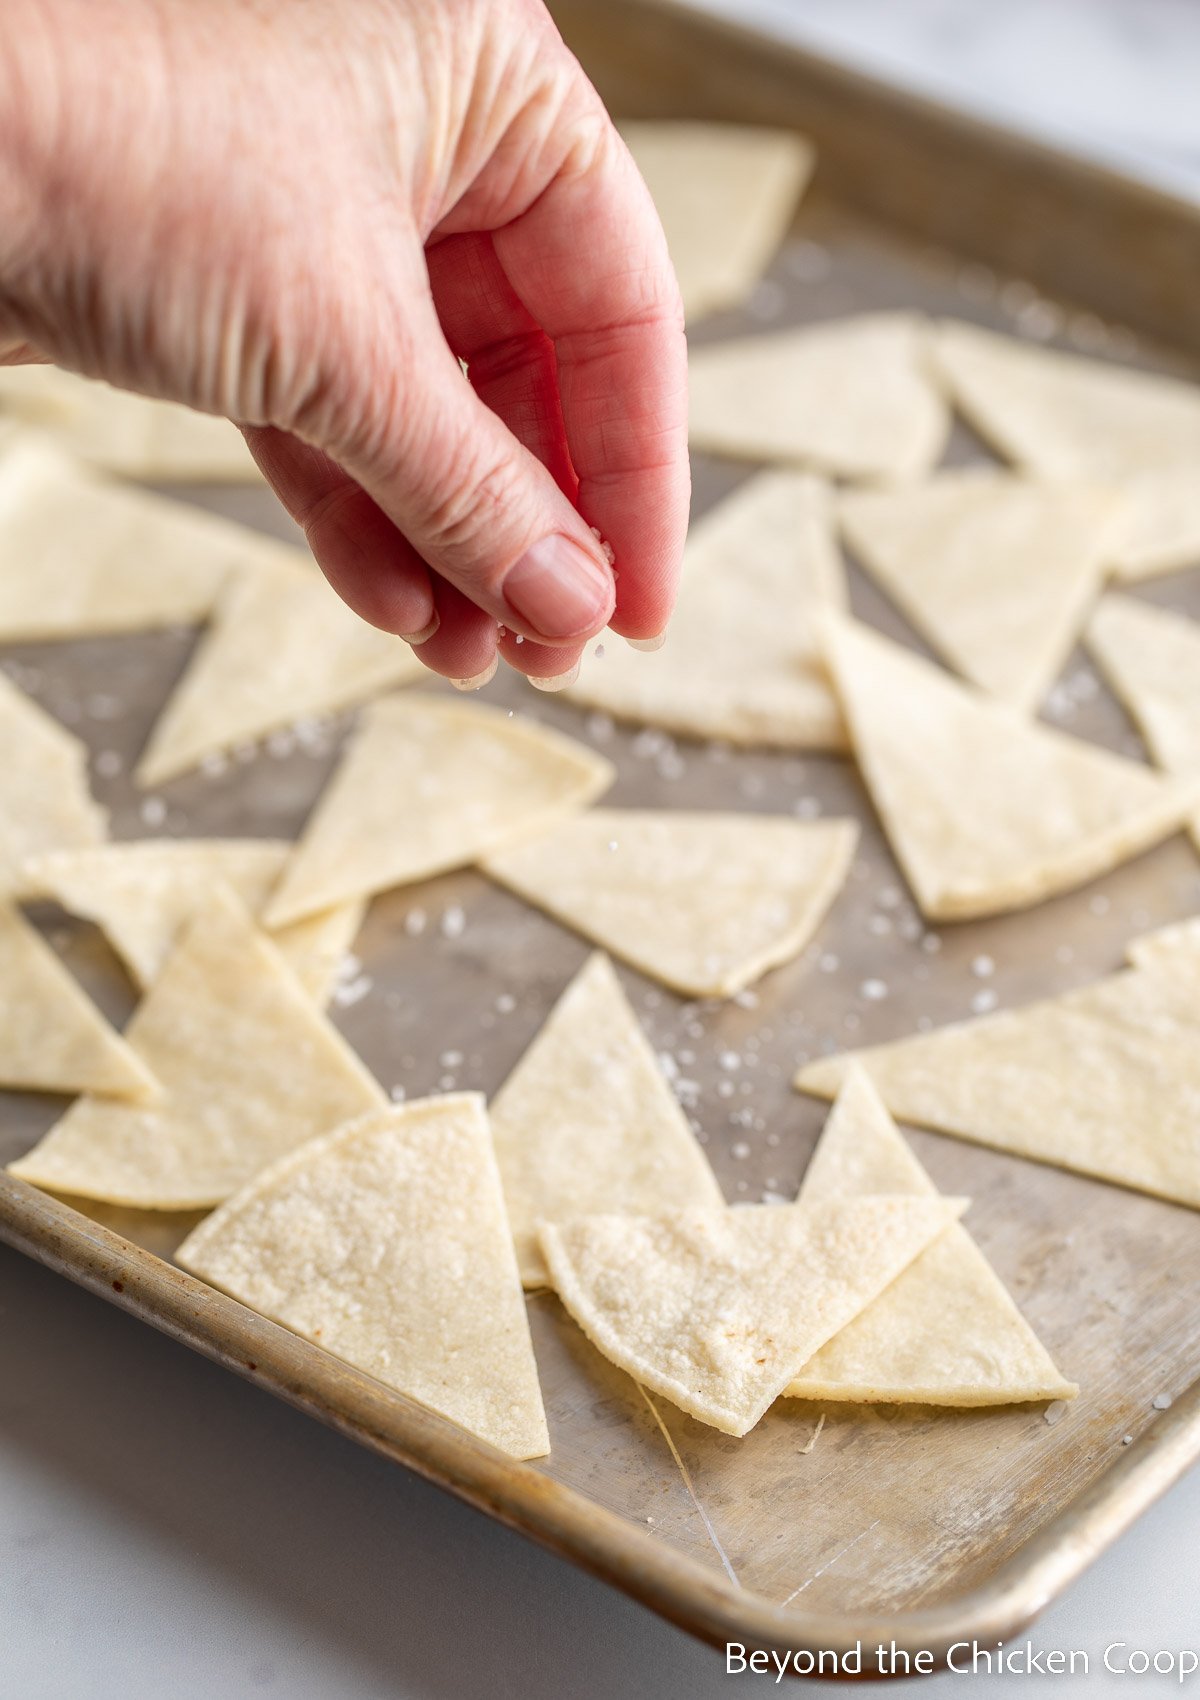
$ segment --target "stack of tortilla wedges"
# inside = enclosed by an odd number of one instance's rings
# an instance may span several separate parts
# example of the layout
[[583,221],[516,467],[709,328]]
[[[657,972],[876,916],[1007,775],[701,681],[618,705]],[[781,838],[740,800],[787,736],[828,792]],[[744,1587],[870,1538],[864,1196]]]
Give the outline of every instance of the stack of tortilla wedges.
[[[177,1253],[182,1267],[520,1459],[551,1445],[522,1290],[550,1286],[594,1346],[641,1385],[703,1422],[740,1437],[782,1398],[972,1406],[1064,1399],[1075,1395],[960,1219],[968,1201],[939,1195],[891,1116],[1198,1208],[1200,1188],[1200,920],[1133,941],[1127,968],[1064,996],[806,1066],[795,1084],[836,1100],[794,1203],[729,1205],[621,987],[611,955],[686,998],[730,999],[808,946],[843,888],[858,840],[855,820],[597,806],[615,771],[594,748],[530,719],[408,688],[423,674],[408,645],[361,625],[296,548],[119,481],[257,476],[232,428],[42,370],[0,373],[0,642],[43,642],[199,625],[203,635],[144,748],[136,781],[155,788],[355,707],[360,719],[298,840],[109,839],[79,741],[7,678],[0,685],[0,1086],[75,1095],[56,1125],[8,1172],[63,1194],[153,1211],[208,1211]],[[761,334],[698,339],[691,368],[694,445],[761,468],[693,529],[671,644],[655,655],[605,645],[566,694],[616,718],[730,745],[832,753],[853,758],[920,911],[938,922],[1002,914],[1075,888],[1189,825],[1200,845],[1200,628],[1141,599],[1141,581],[1200,561],[1200,389],[901,311]],[[372,898],[469,865],[597,945],[490,1106],[471,1091],[394,1104],[324,1013]],[[708,126],[630,125],[627,138],[661,206],[690,321],[738,307],[749,311],[813,163],[797,137]],[[1142,730],[1159,771],[1048,727],[1035,717],[1081,635]],[[47,898],[100,927],[142,996],[124,1035],[112,1029],[19,906]],[[940,662],[850,619],[839,537]],[[1009,465],[937,471],[955,406]]]

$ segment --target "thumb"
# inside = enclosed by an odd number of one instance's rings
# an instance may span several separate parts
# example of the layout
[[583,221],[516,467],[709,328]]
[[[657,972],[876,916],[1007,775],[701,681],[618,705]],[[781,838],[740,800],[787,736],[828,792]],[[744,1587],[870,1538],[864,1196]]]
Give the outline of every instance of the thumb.
[[606,626],[615,604],[614,574],[599,541],[548,472],[475,393],[446,342],[430,302],[408,318],[401,346],[389,352],[402,368],[377,385],[369,425],[329,451],[368,492],[426,563],[500,624],[525,637],[554,646],[576,644]]

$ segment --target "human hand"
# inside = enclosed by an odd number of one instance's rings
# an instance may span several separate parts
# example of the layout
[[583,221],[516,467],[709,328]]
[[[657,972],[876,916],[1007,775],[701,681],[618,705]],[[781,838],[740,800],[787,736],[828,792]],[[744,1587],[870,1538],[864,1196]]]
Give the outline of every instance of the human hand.
[[[432,669],[472,681],[503,657],[533,677],[562,676],[605,623],[632,639],[654,638],[669,617],[688,511],[685,349],[678,293],[650,198],[598,99],[535,0],[51,0],[7,0],[0,52],[0,357],[37,354],[93,376],[233,418],[336,589],[369,622],[408,637]],[[591,526],[614,551],[615,578]]]

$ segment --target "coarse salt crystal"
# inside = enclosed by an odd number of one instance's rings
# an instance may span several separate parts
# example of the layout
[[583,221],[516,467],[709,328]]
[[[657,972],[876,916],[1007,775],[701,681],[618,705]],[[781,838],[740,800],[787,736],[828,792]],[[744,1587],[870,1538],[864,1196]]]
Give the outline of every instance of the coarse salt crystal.
[[861,996],[868,1001],[881,1001],[888,996],[888,987],[885,981],[877,979],[870,979],[863,982],[859,988]]
[[465,913],[460,905],[451,905],[442,914],[440,925],[440,930],[443,937],[452,940],[461,937],[465,931],[466,919]]
[[990,956],[981,954],[975,957],[971,964],[971,972],[978,978],[990,978],[995,970],[995,962]]

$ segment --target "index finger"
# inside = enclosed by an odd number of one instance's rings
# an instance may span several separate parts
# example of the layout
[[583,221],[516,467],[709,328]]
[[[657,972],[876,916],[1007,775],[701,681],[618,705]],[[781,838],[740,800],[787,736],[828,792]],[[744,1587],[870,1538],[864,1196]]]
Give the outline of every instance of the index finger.
[[617,580],[613,630],[632,639],[656,637],[664,628],[673,606],[688,519],[690,480],[687,446],[687,373],[682,304],[658,215],[631,156],[598,104],[592,121],[554,179],[526,212],[493,234],[495,250],[516,293],[555,345],[563,416],[579,487],[579,509],[614,551]]

